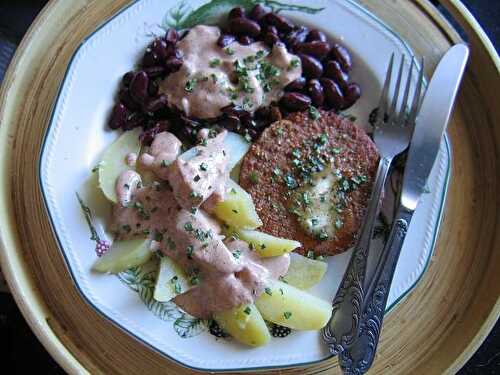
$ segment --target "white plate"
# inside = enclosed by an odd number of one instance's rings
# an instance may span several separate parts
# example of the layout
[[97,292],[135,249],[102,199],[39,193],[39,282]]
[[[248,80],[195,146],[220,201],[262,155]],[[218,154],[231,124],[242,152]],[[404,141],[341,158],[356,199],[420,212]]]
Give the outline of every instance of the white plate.
[[[41,188],[56,237],[76,286],[85,300],[104,316],[140,341],[174,361],[193,369],[217,371],[269,369],[309,364],[331,357],[321,342],[320,332],[294,332],[286,338],[273,338],[270,344],[264,348],[250,349],[229,340],[217,340],[207,332],[205,324],[182,313],[171,303],[163,304],[155,303],[151,298],[151,276],[147,268],[124,273],[117,277],[91,273],[90,268],[95,259],[95,242],[89,238],[89,230],[75,195],[77,190],[94,212],[94,223],[101,238],[107,238],[102,230],[107,208],[89,193],[89,175],[105,149],[119,133],[108,131],[105,124],[123,73],[131,70],[151,38],[164,32],[159,25],[165,22],[164,15],[180,3],[164,0],[144,0],[133,3],[100,27],[82,43],[72,58],[60,90],[43,146],[40,162]],[[326,8],[314,15],[302,11],[284,12],[299,22],[318,27],[344,43],[352,52],[355,64],[351,77],[363,87],[364,95],[349,113],[356,115],[358,123],[366,123],[369,113],[376,105],[390,53],[410,55],[411,51],[400,38],[379,20],[355,3],[345,0],[323,1],[303,0],[291,3],[287,0],[287,7],[301,5]],[[397,268],[388,302],[392,307],[412,289],[424,272],[431,257],[440,222],[449,178],[451,158],[449,144],[445,138],[428,184],[429,193],[425,194],[413,219]],[[328,300],[333,297],[349,258],[350,252],[329,259],[329,270],[323,281],[311,292]],[[192,0],[181,4],[181,11],[198,8],[203,2]]]

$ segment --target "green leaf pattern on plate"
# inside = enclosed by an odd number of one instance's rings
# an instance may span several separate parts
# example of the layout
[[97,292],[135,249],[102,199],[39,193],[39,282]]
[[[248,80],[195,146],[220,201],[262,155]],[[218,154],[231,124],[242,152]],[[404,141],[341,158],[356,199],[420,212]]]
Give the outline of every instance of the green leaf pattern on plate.
[[181,0],[176,6],[168,11],[163,20],[162,25],[165,29],[172,27],[178,29],[184,29],[192,27],[198,24],[205,24],[210,25],[218,23],[232,8],[240,6],[248,10],[259,3],[267,6],[277,13],[284,11],[295,11],[312,14],[322,11],[325,8],[312,7],[304,5],[295,5],[273,0],[212,0],[205,4],[194,10],[188,5],[186,0]]
[[158,302],[153,297],[156,278],[157,261],[156,259],[142,266],[134,267],[118,274],[118,278],[133,291],[137,292],[140,298],[149,310],[158,318],[165,321],[174,321],[174,330],[180,337],[185,338],[193,337],[203,332],[207,329],[206,321],[191,316],[181,311],[174,302]]

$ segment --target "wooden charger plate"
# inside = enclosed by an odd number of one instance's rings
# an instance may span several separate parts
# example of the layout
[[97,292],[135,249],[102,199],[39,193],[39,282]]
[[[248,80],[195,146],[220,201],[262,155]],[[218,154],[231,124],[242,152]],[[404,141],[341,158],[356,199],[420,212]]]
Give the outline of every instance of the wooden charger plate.
[[[178,366],[135,340],[100,316],[81,298],[72,282],[56,243],[42,202],[38,178],[39,152],[57,92],[69,60],[79,43],[99,25],[126,4],[127,0],[52,0],[38,17],[21,44],[7,73],[0,95],[0,171],[3,183],[0,187],[0,232],[3,249],[0,253],[2,268],[16,300],[32,329],[55,359],[69,372],[147,374],[164,373],[187,374],[191,371]],[[500,61],[492,46],[477,23],[458,0],[441,1],[461,24],[469,38],[471,57],[454,114],[448,130],[453,149],[452,176],[440,236],[428,270],[416,288],[390,313],[385,322],[377,357],[371,373],[440,373],[457,371],[474,352],[494,325],[500,312],[500,197],[497,193],[500,185],[500,110],[496,98],[500,88]],[[425,56],[429,76],[444,52],[461,38],[428,1],[360,0],[362,4],[381,18],[405,39],[417,54]],[[305,368],[282,371],[291,374],[339,373],[337,360],[333,359]]]

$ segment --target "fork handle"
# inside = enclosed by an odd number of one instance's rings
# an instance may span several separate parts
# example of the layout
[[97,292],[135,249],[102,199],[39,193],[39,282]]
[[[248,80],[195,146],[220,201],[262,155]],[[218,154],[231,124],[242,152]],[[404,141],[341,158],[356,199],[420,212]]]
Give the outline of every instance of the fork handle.
[[345,374],[354,374],[358,375],[363,374],[370,368],[373,362],[378,343],[390,288],[397,263],[406,234],[413,215],[413,211],[400,206],[395,217],[389,237],[388,241],[384,248],[382,258],[378,264],[371,283],[363,300],[362,306],[362,312],[359,317],[358,330],[357,334],[348,350],[340,355],[339,359],[340,365]]
[[364,282],[366,275],[367,260],[369,255],[369,247],[372,236],[375,223],[380,206],[381,196],[392,160],[390,157],[382,157],[379,162],[376,176],[363,225],[362,226],[349,263],[332,304],[332,316],[329,322],[323,330],[323,337],[325,342],[328,346],[331,353],[335,355],[347,350],[351,344],[357,333],[362,304],[364,297]]

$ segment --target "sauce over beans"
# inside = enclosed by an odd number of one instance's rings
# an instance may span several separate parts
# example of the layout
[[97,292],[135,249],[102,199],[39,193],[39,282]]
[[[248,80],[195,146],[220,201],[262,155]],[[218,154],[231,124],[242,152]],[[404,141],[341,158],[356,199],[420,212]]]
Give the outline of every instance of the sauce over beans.
[[179,42],[177,47],[183,56],[183,65],[178,71],[170,75],[160,83],[160,91],[166,95],[170,104],[183,111],[188,116],[204,119],[220,116],[222,108],[232,104],[239,106],[252,113],[261,106],[269,105],[273,101],[278,100],[282,95],[284,87],[302,75],[300,59],[296,56],[289,53],[284,45],[277,44],[270,50],[264,43],[258,42],[245,46],[234,42],[223,48],[217,45],[220,34],[219,28],[210,26],[200,25],[191,29],[186,37]]

